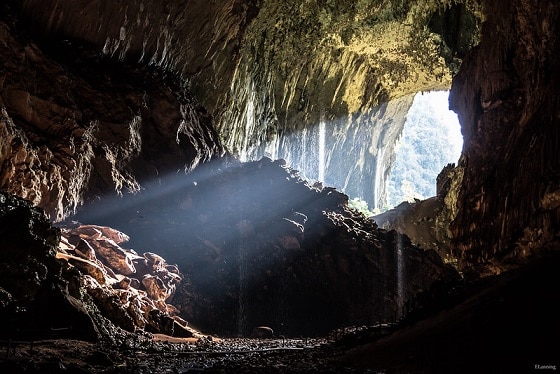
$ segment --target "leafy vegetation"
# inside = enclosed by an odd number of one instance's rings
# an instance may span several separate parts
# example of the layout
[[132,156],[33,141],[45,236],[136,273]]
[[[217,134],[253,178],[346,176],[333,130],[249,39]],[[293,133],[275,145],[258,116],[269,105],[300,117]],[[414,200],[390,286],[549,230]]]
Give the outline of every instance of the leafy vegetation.
[[388,205],[393,207],[404,201],[412,202],[415,198],[424,199],[436,195],[436,177],[446,164],[457,162],[462,148],[462,139],[456,115],[448,110],[448,91],[443,91],[419,94],[415,96],[414,102],[408,114],[402,136],[396,148],[396,156],[387,187]]
[[380,212],[379,211],[377,212],[369,210],[368,203],[365,201],[359,198],[355,197],[356,198],[353,198],[348,201],[348,205],[349,207],[354,209],[361,213],[366,217],[370,217]]

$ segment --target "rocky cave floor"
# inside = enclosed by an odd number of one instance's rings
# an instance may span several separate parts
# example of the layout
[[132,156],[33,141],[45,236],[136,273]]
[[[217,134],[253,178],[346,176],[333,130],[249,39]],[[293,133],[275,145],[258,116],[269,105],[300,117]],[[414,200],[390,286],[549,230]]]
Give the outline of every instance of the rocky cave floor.
[[278,338],[262,339],[205,337],[200,339],[178,338],[151,334],[127,335],[119,346],[88,342],[53,336],[45,340],[30,341],[0,340],[0,373],[187,373],[194,372],[217,373],[417,373],[534,372],[536,367],[557,368],[560,362],[555,343],[560,335],[558,294],[560,255],[554,249],[515,270],[465,283],[434,302],[431,308],[412,312],[398,324],[336,330],[324,338]]
[[231,338],[218,341],[200,340],[195,343],[184,343],[152,342],[144,347],[115,349],[94,343],[67,339],[53,339],[14,345],[9,353],[5,341],[0,368],[0,372],[7,373],[17,372],[36,373],[184,373],[198,372],[219,373],[303,373],[307,372],[336,373],[351,373],[357,371],[334,361],[341,351],[323,339],[249,339]]

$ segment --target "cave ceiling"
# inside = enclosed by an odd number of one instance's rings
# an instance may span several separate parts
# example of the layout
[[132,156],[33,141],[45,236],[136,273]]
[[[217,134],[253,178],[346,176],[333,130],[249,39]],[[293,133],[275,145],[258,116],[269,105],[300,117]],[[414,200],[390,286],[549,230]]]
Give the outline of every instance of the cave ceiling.
[[[514,2],[442,1],[330,1],[324,2],[220,1],[140,1],[136,2],[11,0],[1,5],[17,15],[17,27],[32,36],[22,37],[7,21],[0,34],[5,72],[1,79],[3,161],[2,186],[55,213],[52,217],[61,221],[87,197],[142,188],[142,181],[178,166],[189,170],[227,151],[243,159],[287,158],[298,170],[310,150],[305,146],[319,144],[317,124],[324,123],[326,183],[334,174],[379,206],[383,199],[383,186],[394,157],[394,149],[415,92],[450,88],[453,82],[451,105],[459,114],[465,142],[456,184],[457,195],[450,199],[453,210],[458,216],[451,230],[460,249],[483,253],[476,260],[503,252],[525,229],[529,238],[546,224],[554,238],[556,221],[550,224],[549,212],[557,195],[557,165],[558,155],[556,82],[558,9],[554,2],[534,3],[524,0]],[[91,57],[69,60],[67,51],[58,47],[56,57],[44,55],[42,48],[52,44],[88,47]],[[151,69],[162,72],[166,79],[142,75]],[[481,218],[490,223],[483,228],[477,224]],[[543,213],[531,222],[526,216]]]
[[[36,38],[47,41],[64,40],[71,44],[86,45],[108,60],[141,66],[151,66],[174,75],[176,85],[189,92],[208,112],[224,147],[242,160],[257,160],[265,156],[275,159],[284,159],[307,178],[320,181],[367,202],[372,209],[386,205],[386,184],[394,158],[394,150],[405,123],[415,93],[433,90],[447,90],[466,52],[477,43],[483,7],[474,1],[304,1],[277,2],[266,0],[190,1],[187,6],[181,2],[148,0],[130,3],[123,2],[62,0],[54,3],[35,0],[15,2]],[[319,150],[319,144],[323,144],[327,151]]]
[[365,1],[277,1],[263,0],[191,1],[187,2],[146,0],[137,2],[81,1],[64,0],[55,2],[27,0],[20,3],[24,15],[33,20],[33,27],[40,33],[88,43],[112,58],[153,65],[178,73],[198,99],[214,117],[216,126],[226,145],[233,151],[247,151],[246,141],[238,127],[246,123],[247,106],[253,105],[259,122],[250,137],[254,144],[317,122],[321,117],[336,118],[368,114],[382,103],[421,91],[449,89],[452,76],[456,71],[465,52],[477,43],[481,8],[476,3],[444,0],[400,1],[373,0]]

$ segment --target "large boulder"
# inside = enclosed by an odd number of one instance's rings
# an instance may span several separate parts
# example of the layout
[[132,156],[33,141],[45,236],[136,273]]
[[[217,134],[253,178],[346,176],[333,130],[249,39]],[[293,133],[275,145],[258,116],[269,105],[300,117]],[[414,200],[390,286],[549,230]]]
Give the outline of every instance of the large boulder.
[[6,338],[49,337],[56,333],[61,333],[67,336],[91,340],[97,339],[97,331],[81,299],[78,274],[66,271],[64,263],[56,259],[57,248],[60,238],[60,230],[52,226],[44,211],[35,207],[28,201],[0,190],[0,317],[2,321],[0,328],[0,336]]

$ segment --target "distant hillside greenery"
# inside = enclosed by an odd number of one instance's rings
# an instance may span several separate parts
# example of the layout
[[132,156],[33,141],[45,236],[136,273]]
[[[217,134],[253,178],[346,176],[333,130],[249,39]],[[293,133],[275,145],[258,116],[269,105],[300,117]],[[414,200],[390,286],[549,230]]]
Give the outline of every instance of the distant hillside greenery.
[[387,205],[390,209],[404,201],[412,201],[416,198],[423,199],[436,195],[436,177],[446,164],[457,162],[461,152],[463,142],[459,124],[456,114],[448,109],[448,91],[435,91],[424,93],[418,93],[409,112],[402,135],[396,149],[396,157],[387,186]]

